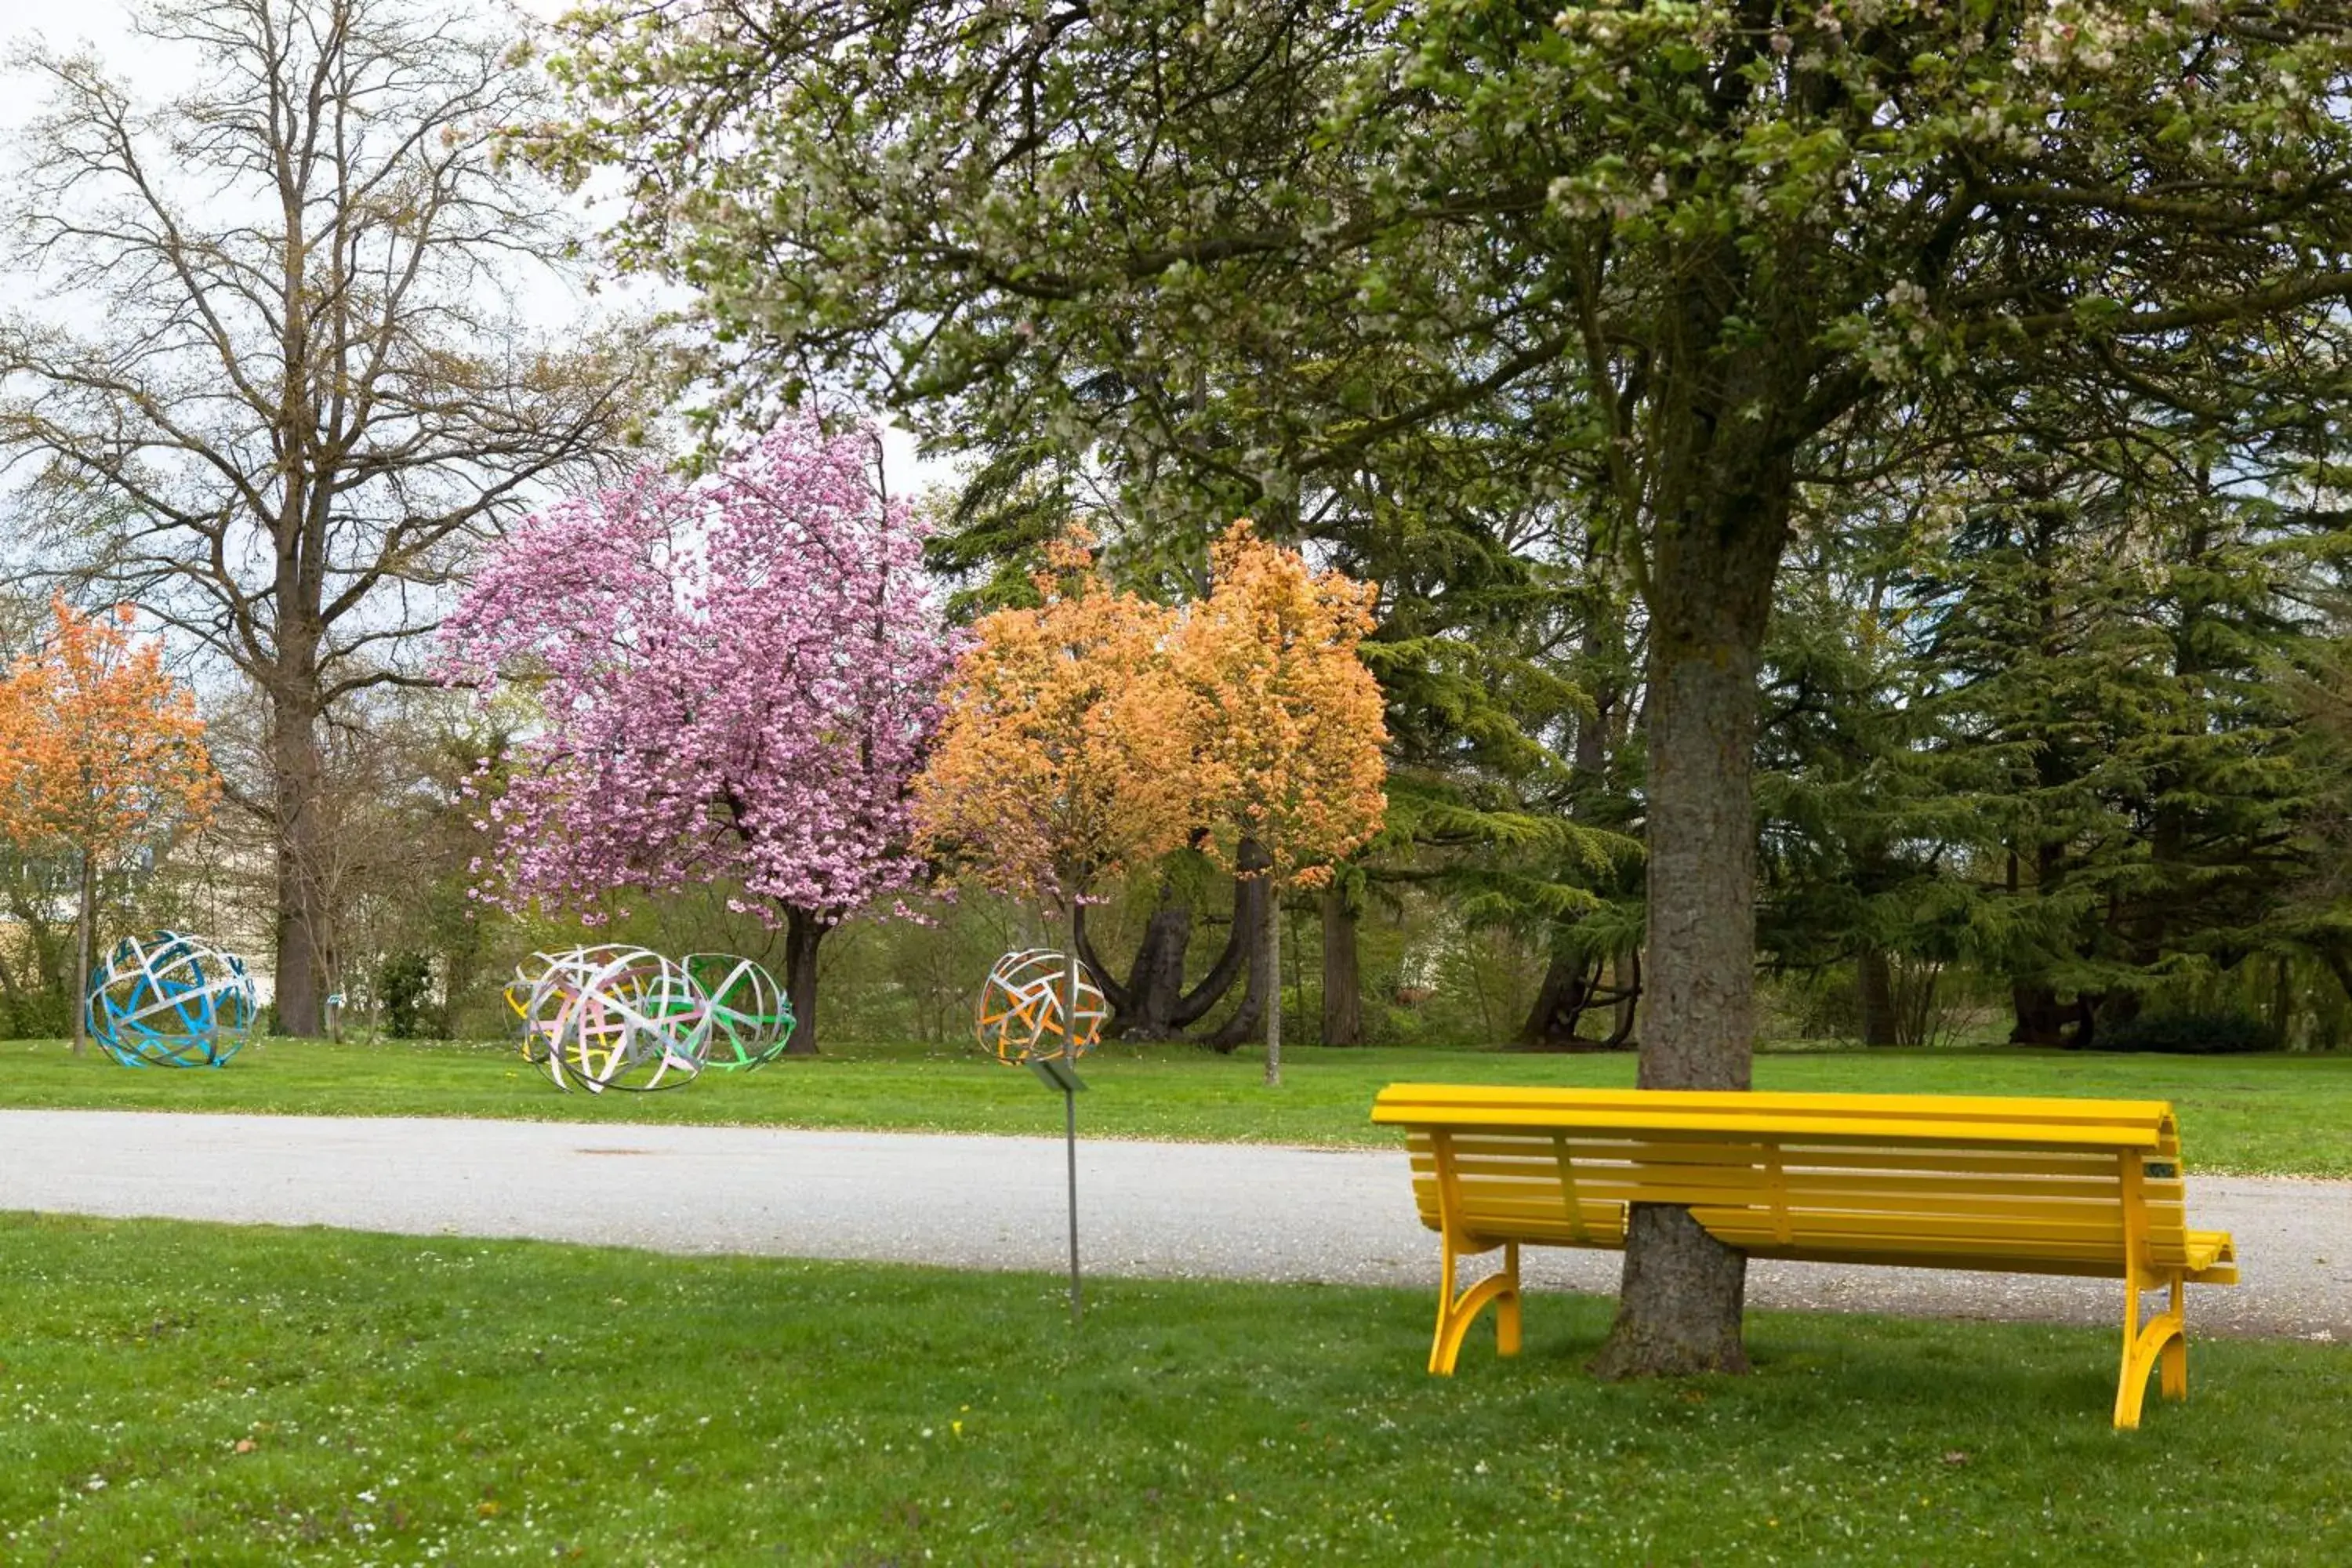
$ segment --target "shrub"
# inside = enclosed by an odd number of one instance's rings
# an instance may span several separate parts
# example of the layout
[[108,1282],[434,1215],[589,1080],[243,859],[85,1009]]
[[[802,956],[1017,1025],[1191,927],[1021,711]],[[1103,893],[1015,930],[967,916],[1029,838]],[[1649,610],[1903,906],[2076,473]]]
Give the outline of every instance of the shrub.
[[2274,1050],[2280,1044],[2264,1021],[2252,1015],[2236,1011],[2171,1011],[2144,1016],[2099,1028],[2092,1042],[2094,1048],[2116,1052],[2184,1054],[2233,1054]]
[[53,1039],[65,1037],[71,1029],[70,1005],[65,996],[43,992],[26,994],[12,1001],[0,997],[0,1039]]
[[379,976],[379,987],[389,1036],[395,1039],[413,1039],[425,1036],[430,1014],[431,973],[429,958],[421,952],[407,952],[390,954],[383,963]]

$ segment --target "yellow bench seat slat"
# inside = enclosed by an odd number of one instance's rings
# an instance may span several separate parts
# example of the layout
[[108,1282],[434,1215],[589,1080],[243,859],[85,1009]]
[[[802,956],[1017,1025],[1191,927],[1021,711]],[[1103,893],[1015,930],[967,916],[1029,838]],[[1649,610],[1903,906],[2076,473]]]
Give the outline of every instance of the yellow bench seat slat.
[[[2006,1200],[2099,1203],[2113,1210],[2118,1202],[2122,1184],[2111,1172],[2102,1179],[2086,1174],[1944,1175],[1923,1172],[1871,1173],[1788,1169],[1780,1176],[1790,1202],[1821,1206],[1901,1206],[1912,1201],[1941,1198],[1992,1204]],[[1525,1181],[1558,1184],[1557,1161],[1543,1161],[1456,1160],[1452,1167],[1462,1183]],[[1580,1193],[1625,1195],[1652,1184],[1658,1168],[1591,1164],[1578,1161],[1574,1176]],[[1689,1189],[1753,1193],[1762,1166],[1723,1169],[1668,1167],[1674,1185]],[[1417,1177],[1434,1178],[1434,1157],[1416,1157],[1412,1164]],[[2179,1195],[2150,1195],[2149,1205],[2179,1206]]]
[[[2061,1214],[1988,1215],[1956,1207],[1908,1209],[1898,1213],[1803,1210],[1782,1216],[1765,1205],[1715,1205],[1700,1200],[1688,1205],[1703,1225],[1728,1243],[1748,1247],[1758,1234],[1769,1237],[1784,1226],[1800,1242],[1812,1237],[1836,1246],[1834,1238],[1884,1237],[1920,1240],[1931,1237],[1955,1245],[1970,1238],[1990,1251],[2006,1251],[2012,1243],[2042,1243],[2112,1256],[2120,1263],[2125,1247],[2125,1229],[2115,1209],[2083,1207]],[[1460,1228],[1472,1234],[1567,1212],[1564,1200],[1531,1190],[1515,1194],[1465,1193]],[[1609,1205],[1588,1199],[1578,1206],[1588,1215]]]
[[[1753,1214],[1759,1224],[1805,1229],[1817,1215],[1829,1228],[1850,1229],[1858,1224],[1887,1226],[1954,1218],[1974,1221],[1984,1234],[2000,1234],[2006,1226],[2040,1224],[2116,1237],[2119,1246],[2126,1230],[2116,1204],[2002,1200],[1995,1205],[1978,1204],[1962,1197],[1921,1196],[1901,1205],[1792,1205],[1787,1208],[1754,1204],[1724,1205],[1717,1194],[1690,1196],[1683,1206],[1706,1207],[1712,1212]],[[1561,1212],[1566,1203],[1559,1188],[1528,1184],[1507,1186],[1464,1186],[1463,1226],[1475,1228],[1486,1215],[1511,1217],[1531,1213]],[[1631,1199],[1607,1191],[1591,1191],[1580,1184],[1577,1199],[1587,1209],[1637,1201],[1673,1202],[1673,1198],[1652,1195]],[[1434,1193],[1421,1196],[1423,1219],[1433,1230],[1442,1227]]]

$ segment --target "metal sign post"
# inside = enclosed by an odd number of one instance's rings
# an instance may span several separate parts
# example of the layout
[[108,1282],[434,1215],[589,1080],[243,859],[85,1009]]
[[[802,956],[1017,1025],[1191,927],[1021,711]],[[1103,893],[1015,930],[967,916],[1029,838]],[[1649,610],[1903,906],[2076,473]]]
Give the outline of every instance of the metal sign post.
[[1077,1225],[1075,1094],[1086,1087],[1066,1056],[1033,1058],[1027,1064],[1042,1081],[1064,1093],[1066,1104],[1066,1137],[1067,1159],[1068,1221],[1071,1320],[1075,1329],[1082,1318],[1082,1305]]

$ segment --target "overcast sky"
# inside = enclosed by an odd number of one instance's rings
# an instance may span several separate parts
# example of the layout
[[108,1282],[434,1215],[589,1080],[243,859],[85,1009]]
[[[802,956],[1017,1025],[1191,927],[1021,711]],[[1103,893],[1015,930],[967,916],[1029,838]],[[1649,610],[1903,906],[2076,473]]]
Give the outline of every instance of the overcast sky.
[[[40,105],[39,87],[20,67],[37,39],[62,51],[87,45],[111,70],[131,79],[136,86],[169,91],[169,81],[162,80],[155,54],[131,33],[129,24],[130,8],[119,0],[0,0],[0,56],[11,68],[0,92],[0,135],[10,132]],[[947,465],[917,461],[912,437],[893,426],[886,430],[886,473],[892,492],[908,495],[946,481],[952,476]],[[525,14],[551,18],[569,7],[575,0],[519,0]],[[569,315],[570,301],[551,301],[552,306]]]

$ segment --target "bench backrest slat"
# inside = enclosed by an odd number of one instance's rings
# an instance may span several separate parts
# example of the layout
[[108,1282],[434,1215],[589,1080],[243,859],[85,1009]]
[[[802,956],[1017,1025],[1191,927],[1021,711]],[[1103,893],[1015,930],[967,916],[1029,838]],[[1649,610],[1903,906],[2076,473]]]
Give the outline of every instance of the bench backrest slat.
[[1574,1245],[1621,1245],[1629,1204],[1680,1204],[1725,1241],[1764,1255],[1805,1258],[1907,1255],[1929,1262],[1964,1256],[1988,1265],[2121,1274],[2131,1212],[2144,1215],[2141,1265],[2179,1262],[2189,1248],[2176,1121],[2166,1102],[1498,1089],[1403,1084],[1381,1093],[1373,1120],[1405,1129],[1423,1220],[1440,1225],[1436,1141],[1447,1146],[1445,1205],[1464,1237],[1516,1235]]
[[1659,1139],[1757,1131],[1785,1140],[1812,1135],[1828,1142],[1951,1137],[2002,1143],[2063,1142],[2078,1147],[2155,1147],[2177,1134],[2168,1103],[2161,1101],[2075,1100],[2052,1099],[1685,1091],[1514,1089],[1406,1083],[1389,1086],[1377,1098],[1371,1120],[1380,1124],[1498,1128],[1570,1125],[1596,1130],[1619,1129]]

